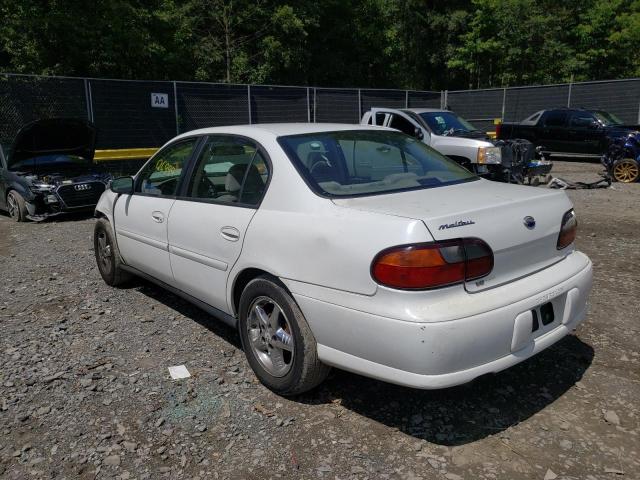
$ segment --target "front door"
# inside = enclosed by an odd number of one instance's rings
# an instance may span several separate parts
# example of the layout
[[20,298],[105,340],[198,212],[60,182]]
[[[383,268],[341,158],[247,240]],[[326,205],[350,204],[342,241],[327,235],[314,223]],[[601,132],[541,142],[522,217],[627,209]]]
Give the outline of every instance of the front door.
[[567,151],[574,153],[579,153],[595,155],[602,154],[600,150],[601,141],[603,134],[602,130],[593,114],[583,111],[577,111],[572,113],[569,119],[568,142]]
[[194,151],[199,138],[193,137],[169,145],[156,154],[143,168],[136,178],[133,195],[121,195],[114,206],[114,221],[119,249],[125,263],[166,283],[173,284],[173,277],[170,266],[167,236],[168,218],[181,182],[182,173]]
[[169,215],[168,230],[168,239],[171,265],[177,288],[218,309],[228,313],[233,311],[227,303],[226,291],[229,272],[239,257],[246,232],[265,191],[269,173],[266,157],[253,141],[242,137],[219,135],[209,136],[201,151],[182,193],[173,206]]
[[427,144],[430,144],[429,133],[425,128],[405,113],[399,110],[393,109],[372,108],[371,112],[374,125],[379,125],[395,129],[413,137],[417,138]]

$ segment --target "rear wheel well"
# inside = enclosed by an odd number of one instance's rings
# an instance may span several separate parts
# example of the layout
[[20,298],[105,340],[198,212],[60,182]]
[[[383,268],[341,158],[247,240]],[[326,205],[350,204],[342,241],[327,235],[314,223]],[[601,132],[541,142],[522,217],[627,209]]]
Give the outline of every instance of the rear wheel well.
[[235,279],[232,292],[233,308],[235,314],[239,314],[239,310],[240,298],[247,284],[257,277],[266,275],[272,277],[272,275],[265,271],[257,268],[248,268],[239,273]]

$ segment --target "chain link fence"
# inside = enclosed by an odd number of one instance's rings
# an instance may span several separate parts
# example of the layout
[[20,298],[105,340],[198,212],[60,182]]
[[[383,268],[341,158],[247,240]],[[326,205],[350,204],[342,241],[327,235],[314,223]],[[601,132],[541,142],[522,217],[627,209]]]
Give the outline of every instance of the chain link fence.
[[445,91],[443,96],[445,105],[470,121],[479,128],[486,130],[493,130],[495,118],[505,122],[519,122],[537,111],[544,109],[568,107],[573,108],[600,109],[615,114],[627,124],[640,124],[640,79],[623,80],[603,81],[537,86],[455,91]]
[[406,108],[449,108],[485,130],[494,130],[494,120],[519,121],[541,109],[559,107],[577,107],[603,109],[615,114],[628,123],[640,123],[640,79],[459,91],[425,91],[219,84],[198,82],[138,81],[0,74],[0,142],[10,142],[22,125],[39,118],[66,117],[89,119],[98,126],[97,149],[158,147],[178,133],[210,126],[278,122],[325,122],[358,123],[364,112],[373,107]]

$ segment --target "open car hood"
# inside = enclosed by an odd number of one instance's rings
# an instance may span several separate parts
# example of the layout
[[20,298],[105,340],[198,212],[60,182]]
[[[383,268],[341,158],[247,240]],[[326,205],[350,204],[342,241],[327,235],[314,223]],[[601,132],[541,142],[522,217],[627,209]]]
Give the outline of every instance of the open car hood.
[[91,162],[94,158],[96,135],[96,127],[90,122],[78,119],[59,118],[37,120],[27,124],[20,129],[15,138],[7,162],[9,169],[22,161],[38,156],[57,154],[79,156]]

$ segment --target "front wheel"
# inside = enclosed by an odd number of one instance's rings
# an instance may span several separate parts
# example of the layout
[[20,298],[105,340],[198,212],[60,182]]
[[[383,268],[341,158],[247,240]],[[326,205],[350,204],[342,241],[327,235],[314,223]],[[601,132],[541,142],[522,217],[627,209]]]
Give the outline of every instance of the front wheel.
[[28,209],[27,211],[26,202],[22,196],[17,191],[11,190],[8,194],[6,199],[7,209],[10,216],[14,221],[19,222],[23,222],[27,221]]
[[240,316],[239,327],[242,344],[248,361],[259,380],[267,387],[276,393],[287,396],[300,394],[314,388],[326,378],[330,368],[319,361],[317,356],[316,341],[304,316],[293,298],[277,280],[264,276],[253,280],[245,287],[240,300]]
[[101,218],[97,220],[94,229],[94,249],[97,265],[104,282],[111,286],[117,286],[123,284],[132,277],[122,269],[120,257],[110,224],[106,219]]
[[638,162],[633,159],[630,158],[618,160],[614,163],[613,168],[613,176],[616,181],[624,183],[632,183],[637,181],[640,175],[640,170]]

